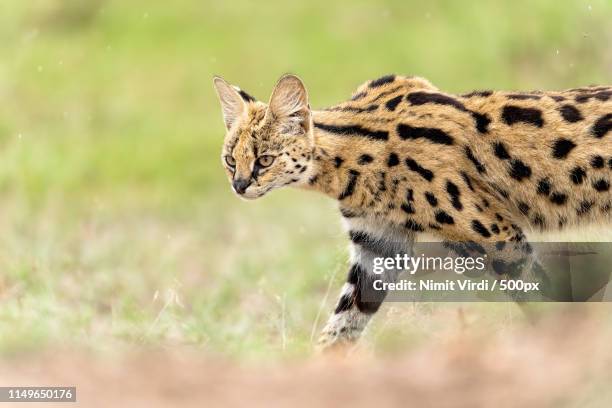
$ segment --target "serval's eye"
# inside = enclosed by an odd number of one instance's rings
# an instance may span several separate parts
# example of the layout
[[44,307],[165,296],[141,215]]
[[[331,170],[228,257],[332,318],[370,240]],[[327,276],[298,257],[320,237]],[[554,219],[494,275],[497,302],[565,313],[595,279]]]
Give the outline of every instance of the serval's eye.
[[270,166],[273,162],[275,158],[274,156],[268,155],[262,155],[264,156],[260,156],[257,160],[257,164],[262,167],[266,167]]
[[234,168],[236,164],[236,162],[234,158],[230,155],[226,155],[224,159],[225,159],[226,164],[230,167]]

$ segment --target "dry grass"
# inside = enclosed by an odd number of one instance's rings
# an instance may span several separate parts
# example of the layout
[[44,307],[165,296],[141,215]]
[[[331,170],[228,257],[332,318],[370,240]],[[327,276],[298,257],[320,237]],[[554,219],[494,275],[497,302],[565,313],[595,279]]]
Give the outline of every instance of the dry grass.
[[247,405],[255,407],[300,406],[343,406],[359,407],[388,406],[451,407],[601,407],[612,402],[607,385],[612,378],[612,331],[609,325],[601,326],[607,311],[602,305],[574,306],[567,305],[563,313],[547,319],[535,327],[523,326],[513,332],[483,335],[466,330],[392,357],[375,358],[354,350],[347,355],[328,355],[313,359],[270,364],[240,364],[187,352],[140,352],[119,357],[97,356],[61,352],[34,357],[16,358],[0,366],[0,383],[19,385],[76,385],[80,405],[91,407],[124,406],[136,407],[199,406],[237,407]]

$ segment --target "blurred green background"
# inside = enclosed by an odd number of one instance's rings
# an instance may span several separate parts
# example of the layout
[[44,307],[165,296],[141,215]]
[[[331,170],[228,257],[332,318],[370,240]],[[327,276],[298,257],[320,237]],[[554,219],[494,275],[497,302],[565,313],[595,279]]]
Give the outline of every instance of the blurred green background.
[[[278,77],[287,71],[300,75],[308,85],[312,106],[321,107],[346,99],[361,82],[388,73],[425,76],[441,89],[456,93],[477,89],[557,89],[612,82],[612,2],[605,0],[581,1],[337,1],[271,2],[178,0],[170,2],[102,0],[3,0],[0,9],[0,353],[49,346],[74,346],[100,350],[179,346],[245,358],[309,353],[312,337],[327,317],[345,274],[346,244],[333,201],[298,191],[280,191],[251,204],[233,197],[219,159],[224,130],[211,79],[217,73],[265,101]],[[455,314],[439,305],[397,305],[387,308],[367,338],[384,349],[444,334]],[[483,326],[513,322],[513,305],[469,305],[483,313]],[[395,327],[390,316],[403,307],[402,324]]]

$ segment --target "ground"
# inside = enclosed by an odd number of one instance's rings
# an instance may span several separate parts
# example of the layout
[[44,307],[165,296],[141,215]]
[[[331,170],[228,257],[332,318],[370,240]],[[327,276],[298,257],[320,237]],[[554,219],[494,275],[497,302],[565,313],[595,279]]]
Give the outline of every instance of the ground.
[[[612,400],[609,384],[612,377],[611,325],[601,327],[599,319],[609,311],[600,305],[576,306],[565,305],[563,317],[544,319],[537,327],[520,325],[513,330],[490,332],[479,329],[471,314],[442,318],[454,328],[426,344],[395,356],[375,357],[361,349],[352,351],[349,356],[327,355],[306,361],[291,361],[283,363],[247,364],[204,357],[201,353],[171,351],[141,352],[125,357],[98,355],[94,357],[67,351],[11,360],[0,366],[0,382],[18,385],[44,384],[73,385],[77,387],[77,400],[82,405],[92,407],[118,406],[147,407],[184,406],[209,406],[238,407],[247,404],[254,407],[299,406],[337,406],[341,404],[356,407],[388,406],[477,407],[495,406],[502,407],[532,406],[543,407],[599,407],[608,405]],[[431,318],[440,319],[435,312]],[[46,402],[40,406],[54,406]]]

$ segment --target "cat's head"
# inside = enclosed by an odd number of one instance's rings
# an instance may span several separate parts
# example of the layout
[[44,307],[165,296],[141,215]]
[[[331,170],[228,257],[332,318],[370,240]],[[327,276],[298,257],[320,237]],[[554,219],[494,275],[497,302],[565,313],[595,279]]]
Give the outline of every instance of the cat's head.
[[285,75],[278,81],[267,104],[256,100],[250,95],[219,77],[215,77],[213,81],[221,105],[226,132],[221,159],[234,192],[241,197],[248,199],[255,199],[274,189],[287,185],[299,185],[307,182],[312,165],[313,148],[312,117],[305,86],[299,78],[293,75]]

